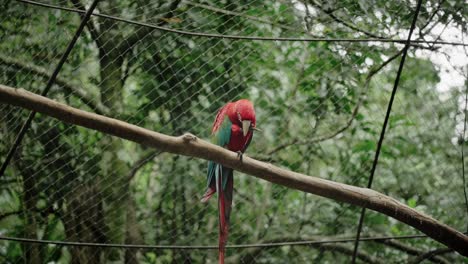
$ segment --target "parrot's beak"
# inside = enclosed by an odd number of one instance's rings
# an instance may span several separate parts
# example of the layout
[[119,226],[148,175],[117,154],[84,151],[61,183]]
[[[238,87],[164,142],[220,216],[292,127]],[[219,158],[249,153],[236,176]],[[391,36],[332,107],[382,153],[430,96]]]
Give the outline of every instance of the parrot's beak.
[[249,120],[243,120],[242,123],[243,136],[245,137],[249,131],[250,129],[251,121]]

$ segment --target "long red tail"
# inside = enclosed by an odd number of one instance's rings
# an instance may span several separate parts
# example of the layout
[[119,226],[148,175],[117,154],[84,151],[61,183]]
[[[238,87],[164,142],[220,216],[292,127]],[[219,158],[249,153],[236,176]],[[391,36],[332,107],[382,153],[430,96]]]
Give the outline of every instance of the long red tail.
[[230,215],[232,203],[233,187],[233,178],[232,169],[222,168],[222,172],[217,182],[218,198],[219,220],[219,264],[224,264],[225,248],[228,236],[229,222]]

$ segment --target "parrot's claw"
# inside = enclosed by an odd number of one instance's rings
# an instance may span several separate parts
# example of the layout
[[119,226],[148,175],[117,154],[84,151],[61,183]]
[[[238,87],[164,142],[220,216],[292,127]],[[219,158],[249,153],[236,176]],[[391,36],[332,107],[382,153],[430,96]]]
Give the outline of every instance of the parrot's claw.
[[243,159],[243,152],[241,151],[237,151],[237,156],[239,159],[241,163]]

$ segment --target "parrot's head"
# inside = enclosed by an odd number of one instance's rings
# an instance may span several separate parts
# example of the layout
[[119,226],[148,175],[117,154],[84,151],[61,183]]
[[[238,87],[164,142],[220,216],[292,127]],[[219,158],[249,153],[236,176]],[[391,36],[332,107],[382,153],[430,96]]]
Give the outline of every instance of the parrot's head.
[[248,134],[248,132],[255,130],[259,130],[256,127],[256,120],[255,111],[252,102],[246,99],[242,99],[236,102],[235,103],[235,108],[234,106],[236,116],[236,120],[242,129],[244,137]]

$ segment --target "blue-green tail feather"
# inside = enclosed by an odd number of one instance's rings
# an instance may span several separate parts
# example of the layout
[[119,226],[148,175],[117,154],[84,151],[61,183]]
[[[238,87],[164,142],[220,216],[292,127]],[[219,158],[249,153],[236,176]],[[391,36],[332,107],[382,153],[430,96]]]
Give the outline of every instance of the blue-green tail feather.
[[232,169],[216,163],[212,161],[208,162],[207,185],[207,189],[201,201],[206,202],[216,191],[216,178],[221,179],[222,181],[222,187],[226,194],[228,200],[232,200],[232,189],[230,192],[229,188],[232,188],[233,176],[233,171]]

